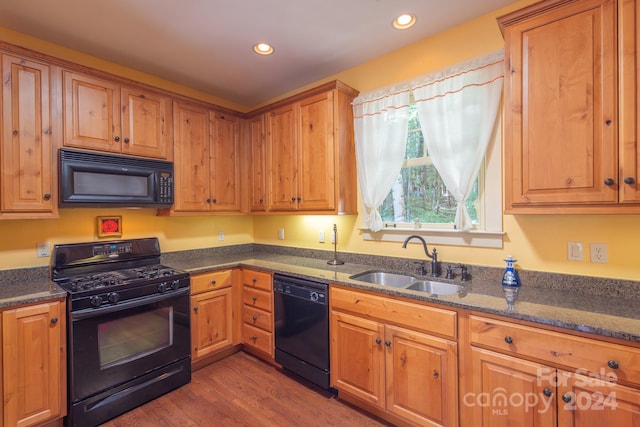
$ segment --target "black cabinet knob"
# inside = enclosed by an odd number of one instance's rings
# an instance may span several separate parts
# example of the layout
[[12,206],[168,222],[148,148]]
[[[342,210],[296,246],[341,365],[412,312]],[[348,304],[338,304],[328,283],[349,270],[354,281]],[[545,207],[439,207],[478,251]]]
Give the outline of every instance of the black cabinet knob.
[[213,198],[212,201],[214,204],[217,203],[217,199],[215,198]]
[[54,317],[50,319],[50,323],[53,325],[54,325],[58,322],[58,318],[56,317]]
[[11,133],[15,136],[16,136],[20,133],[16,130],[15,130]]
[[295,202],[296,198],[295,197],[291,197],[291,201],[294,202]]
[[512,337],[508,336],[505,337],[505,342],[508,344],[512,344],[513,342],[513,341]]
[[546,397],[550,397],[552,396],[552,392],[551,389],[547,388],[546,387],[543,391],[543,393]]
[[259,317],[258,315],[253,315],[252,317],[253,321],[257,321]]
[[193,308],[194,312],[198,312],[199,310],[199,306],[198,308],[197,306]]
[[375,342],[377,343],[375,344],[379,344],[377,345],[381,344],[382,340],[380,338],[376,338]]
[[124,143],[129,143],[130,141],[131,140],[127,137],[124,138]]
[[254,334],[251,338],[254,342],[259,338],[255,335]]
[[627,177],[623,179],[626,184],[633,184],[635,183],[635,179],[632,177]]
[[612,369],[618,369],[619,367],[619,363],[617,361],[613,360],[609,360],[607,363],[608,366]]
[[114,139],[117,143],[118,142],[120,141],[120,137],[119,136],[115,136]]
[[252,299],[255,303],[257,300],[257,296],[253,296]]
[[570,403],[573,399],[572,395],[569,393],[565,393],[564,395],[563,393],[562,400],[566,403]]
[[387,340],[385,342],[385,346],[390,347],[391,345],[391,341]]
[[615,181],[611,178],[607,178],[604,180],[604,184],[608,186],[611,186],[615,184]]
[[211,285],[214,286],[216,285],[217,281],[215,280],[211,280]]
[[44,200],[50,200],[51,198],[51,194],[47,193],[46,192],[43,196]]
[[433,377],[434,379],[438,379],[439,377],[439,372],[435,371],[434,370]]
[[211,203],[211,199],[209,198],[207,198],[206,201],[207,203]]

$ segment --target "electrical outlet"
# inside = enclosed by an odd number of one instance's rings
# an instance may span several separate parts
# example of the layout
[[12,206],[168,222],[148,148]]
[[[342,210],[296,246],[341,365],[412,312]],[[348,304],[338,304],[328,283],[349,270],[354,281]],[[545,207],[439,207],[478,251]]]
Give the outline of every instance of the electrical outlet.
[[279,230],[278,228],[278,240],[284,240],[284,228],[280,228]]
[[224,241],[224,233],[223,231],[219,231],[218,236],[219,241]]
[[38,242],[37,245],[37,257],[49,257],[50,255],[50,247],[49,242]]
[[605,264],[608,262],[607,243],[590,243],[590,257],[592,263],[601,263]]

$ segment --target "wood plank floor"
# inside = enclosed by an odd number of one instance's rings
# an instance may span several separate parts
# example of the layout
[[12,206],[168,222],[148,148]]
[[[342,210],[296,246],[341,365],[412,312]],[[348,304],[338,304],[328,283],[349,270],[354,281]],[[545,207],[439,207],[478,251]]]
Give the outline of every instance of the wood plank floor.
[[191,383],[108,422],[102,427],[142,427],[265,426],[308,426],[388,426],[391,425],[370,416],[339,400],[330,394],[313,386],[304,385],[267,364],[244,352],[239,352],[193,373]]

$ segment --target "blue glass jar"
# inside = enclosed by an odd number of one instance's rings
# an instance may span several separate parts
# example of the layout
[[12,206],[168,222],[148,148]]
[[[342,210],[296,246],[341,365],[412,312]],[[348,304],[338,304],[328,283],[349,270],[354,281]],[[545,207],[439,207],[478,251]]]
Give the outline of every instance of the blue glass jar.
[[507,302],[507,308],[510,312],[515,310],[515,303],[521,283],[517,272],[514,267],[514,264],[518,261],[509,256],[504,261],[507,263],[506,268],[503,275],[502,282],[503,291]]

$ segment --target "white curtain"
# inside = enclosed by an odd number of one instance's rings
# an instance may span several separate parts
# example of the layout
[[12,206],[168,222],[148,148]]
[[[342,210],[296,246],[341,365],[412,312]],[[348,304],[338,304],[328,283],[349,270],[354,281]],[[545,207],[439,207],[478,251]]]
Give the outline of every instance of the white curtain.
[[383,225],[378,209],[388,194],[393,184],[400,172],[405,155],[409,116],[408,112],[410,91],[405,87],[397,86],[359,96],[353,101],[354,117],[354,131],[358,180],[365,210],[364,215],[364,223],[371,231],[380,231]]
[[[492,53],[413,80],[411,85],[421,128],[429,156],[447,188],[457,201],[457,210],[454,224],[458,230],[468,230],[473,226],[465,205],[479,172],[497,117],[503,84],[503,50]],[[395,170],[388,173],[395,174]]]

